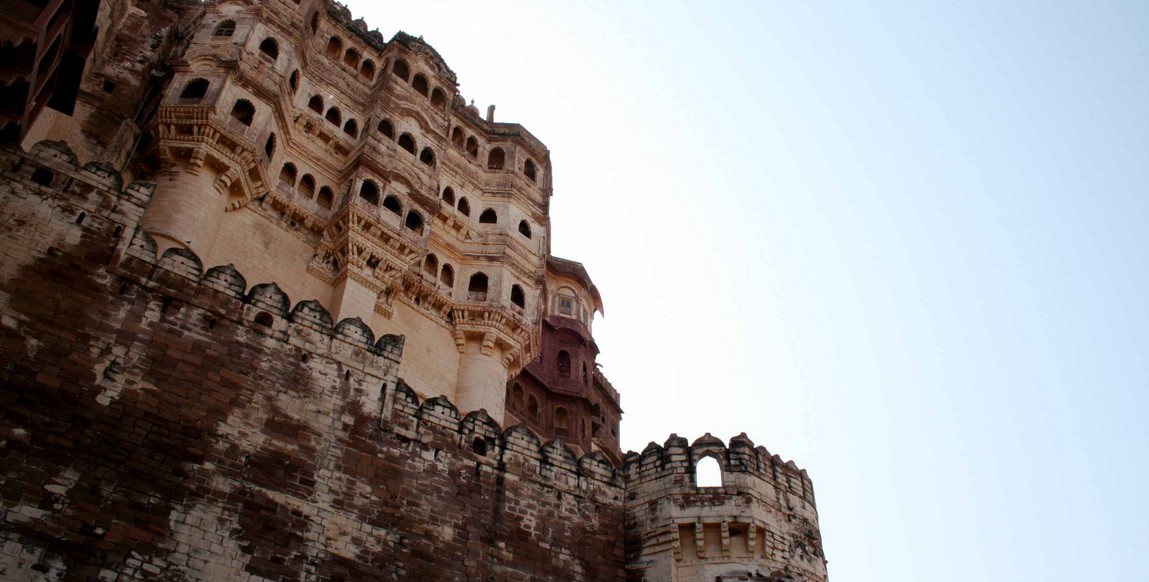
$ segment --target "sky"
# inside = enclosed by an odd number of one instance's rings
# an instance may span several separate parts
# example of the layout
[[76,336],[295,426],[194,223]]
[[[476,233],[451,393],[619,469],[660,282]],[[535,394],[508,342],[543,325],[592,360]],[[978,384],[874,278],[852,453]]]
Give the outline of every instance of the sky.
[[603,295],[605,312],[594,324],[603,370],[623,396],[622,449],[640,450],[675,433],[692,440],[708,432],[725,439],[740,433],[806,469],[813,480],[830,579],[839,582],[1149,580],[1149,430],[1144,421],[1149,405],[1149,228],[1149,3],[1026,1],[845,2],[779,1],[373,2],[360,0],[349,7],[389,39],[398,29],[426,39],[458,75],[460,92],[482,110],[496,103],[496,120],[520,122],[549,147],[553,164],[552,253],[584,264]]

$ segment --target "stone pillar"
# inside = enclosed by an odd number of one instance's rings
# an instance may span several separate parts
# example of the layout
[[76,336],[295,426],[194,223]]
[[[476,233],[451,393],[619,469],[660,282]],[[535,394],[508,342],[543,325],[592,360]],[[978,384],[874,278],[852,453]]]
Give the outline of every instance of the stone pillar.
[[[493,334],[479,335],[466,334],[460,357],[454,402],[462,415],[484,408],[490,417],[502,426],[505,414],[505,394],[509,373],[503,357],[502,350],[495,345]],[[456,336],[456,342],[460,341],[461,330]]]
[[177,246],[189,249],[201,258],[207,257],[213,244],[228,201],[227,193],[230,182],[206,166],[183,168],[177,166],[157,181],[155,191],[141,222],[142,229],[157,241],[157,251],[160,255],[169,248]]

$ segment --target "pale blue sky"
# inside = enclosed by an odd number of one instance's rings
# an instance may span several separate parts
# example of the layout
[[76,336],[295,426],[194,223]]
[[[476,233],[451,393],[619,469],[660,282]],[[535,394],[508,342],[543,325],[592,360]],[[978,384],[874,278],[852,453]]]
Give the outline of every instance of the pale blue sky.
[[623,449],[663,441],[673,431],[693,440],[707,430],[725,439],[740,432],[807,469],[814,481],[831,580],[844,582],[1149,580],[1149,431],[1143,421],[1149,408],[1149,241],[1144,224],[1149,213],[1149,2],[761,2],[475,2],[351,3],[352,11],[389,37],[398,29],[426,38],[459,76],[462,93],[482,110],[496,102],[498,119],[522,123],[550,147],[554,166],[553,252],[584,263],[603,293],[607,315],[595,324],[604,370],[623,395]]

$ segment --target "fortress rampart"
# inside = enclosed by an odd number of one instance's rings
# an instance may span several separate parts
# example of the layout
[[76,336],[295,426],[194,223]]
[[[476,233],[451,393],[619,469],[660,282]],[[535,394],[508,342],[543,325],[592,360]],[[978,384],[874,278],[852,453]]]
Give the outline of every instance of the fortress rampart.
[[[456,75],[426,41],[401,32],[388,42],[334,1],[270,0],[264,3],[108,0],[87,7],[51,0],[36,21],[71,37],[68,60],[56,68],[80,84],[69,115],[56,107],[69,94],[56,93],[48,107],[6,113],[0,148],[0,578],[40,580],[634,580],[757,580],[823,582],[827,579],[812,485],[806,473],[739,434],[727,443],[708,435],[689,443],[676,435],[637,454],[619,451],[620,395],[596,364],[592,322],[603,301],[582,264],[550,255],[549,199],[552,193],[549,149],[522,126],[482,117],[458,95]],[[697,467],[717,463],[722,482],[699,483]],[[17,54],[52,54],[24,38]]]

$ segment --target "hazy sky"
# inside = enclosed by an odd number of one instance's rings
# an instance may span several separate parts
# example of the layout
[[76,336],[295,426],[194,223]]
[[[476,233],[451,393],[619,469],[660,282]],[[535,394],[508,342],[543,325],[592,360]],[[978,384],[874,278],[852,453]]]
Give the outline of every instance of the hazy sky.
[[638,450],[675,432],[692,440],[707,431],[726,439],[740,432],[809,471],[815,486],[831,580],[879,582],[1149,580],[1149,431],[1143,421],[1149,408],[1149,235],[1149,2],[782,2],[353,2],[350,8],[388,38],[399,29],[428,40],[458,75],[461,93],[483,110],[495,102],[497,120],[521,122],[550,148],[554,167],[553,253],[583,262],[603,294],[606,312],[594,327],[605,372],[623,395],[622,448]]

